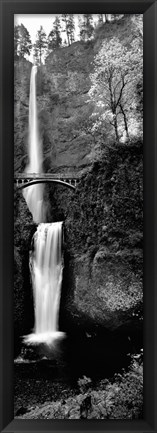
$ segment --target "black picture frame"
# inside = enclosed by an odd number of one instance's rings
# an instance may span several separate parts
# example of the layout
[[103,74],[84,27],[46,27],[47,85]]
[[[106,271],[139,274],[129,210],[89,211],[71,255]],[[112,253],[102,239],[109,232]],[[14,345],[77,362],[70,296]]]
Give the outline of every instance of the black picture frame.
[[[76,2],[46,0],[46,2],[37,0],[29,1],[12,1],[0,0],[1,32],[1,75],[0,79],[1,89],[1,123],[0,127],[1,135],[0,158],[0,197],[1,201],[0,208],[0,276],[1,280],[0,289],[0,333],[0,431],[5,432],[18,432],[75,431],[80,432],[88,431],[133,432],[142,432],[153,433],[157,432],[157,325],[157,210],[157,35],[157,0],[144,0],[120,1],[116,0],[93,2],[88,0]],[[14,14],[19,13],[83,13],[87,11],[94,13],[143,13],[144,23],[144,419],[139,421],[105,420],[22,420],[13,419],[13,244],[13,178],[14,174],[13,161],[13,115],[14,86],[13,59],[13,36]]]

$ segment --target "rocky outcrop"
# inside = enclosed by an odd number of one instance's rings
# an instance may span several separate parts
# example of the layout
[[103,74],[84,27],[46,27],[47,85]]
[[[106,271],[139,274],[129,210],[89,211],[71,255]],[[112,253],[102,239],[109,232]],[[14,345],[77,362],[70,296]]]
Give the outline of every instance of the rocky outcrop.
[[32,222],[32,217],[28,209],[25,201],[22,195],[22,191],[17,191],[15,187],[14,197],[15,203],[14,233],[14,318],[15,352],[17,351],[19,342],[18,339],[19,335],[21,337],[28,333],[33,328],[34,322],[33,299],[33,295],[32,291],[30,274],[29,269],[29,253],[31,246],[31,242],[33,234],[36,229],[36,225]]
[[[91,43],[87,44],[76,42],[69,47],[56,50],[48,57],[45,64],[38,68],[37,85],[37,90],[38,112],[40,132],[43,144],[43,168],[45,172],[60,171],[63,173],[69,171],[81,171],[90,165],[91,141],[91,136],[87,130],[87,125],[89,117],[92,112],[92,105],[89,101],[88,92],[90,88],[90,80],[89,75],[91,71],[91,65],[94,55],[93,49]],[[27,154],[26,150],[28,137],[29,83],[31,66],[29,62],[25,69],[25,61],[15,61],[15,171],[22,171],[27,162]],[[20,84],[20,77],[23,72],[23,78]]]
[[111,253],[105,248],[101,248],[95,255],[93,261],[87,253],[78,257],[71,261],[69,265],[69,271],[73,276],[73,282],[65,308],[67,309],[72,322],[75,321],[82,324],[86,329],[100,326],[112,331],[120,328],[126,331],[138,329],[142,328],[142,310],[143,292],[142,269],[142,252],[139,250],[130,251],[126,250],[115,253]]
[[95,164],[91,172],[84,176],[72,201],[68,215],[65,223],[67,247],[69,254],[69,271],[70,278],[68,282],[69,287],[66,304],[69,315],[78,322],[82,321],[88,327],[98,324],[110,330],[121,328],[126,329],[132,329],[141,328],[142,322],[143,276],[142,227],[142,143],[137,142],[127,147],[119,146],[109,152],[108,159]]

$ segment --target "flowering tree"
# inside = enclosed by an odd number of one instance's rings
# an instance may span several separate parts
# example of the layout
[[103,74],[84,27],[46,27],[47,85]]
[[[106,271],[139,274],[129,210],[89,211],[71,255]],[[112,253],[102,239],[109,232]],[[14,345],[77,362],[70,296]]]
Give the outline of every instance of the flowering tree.
[[94,72],[90,76],[92,84],[89,94],[90,98],[95,101],[96,106],[101,116],[103,112],[103,120],[107,120],[114,129],[116,140],[119,141],[119,118],[123,119],[123,125],[127,139],[129,138],[128,118],[134,115],[136,108],[137,87],[140,82],[142,82],[142,63],[143,59],[142,42],[140,38],[136,38],[126,46],[119,40],[114,37],[108,41],[107,40],[103,41],[102,46],[98,54],[96,55],[94,64],[95,66]]

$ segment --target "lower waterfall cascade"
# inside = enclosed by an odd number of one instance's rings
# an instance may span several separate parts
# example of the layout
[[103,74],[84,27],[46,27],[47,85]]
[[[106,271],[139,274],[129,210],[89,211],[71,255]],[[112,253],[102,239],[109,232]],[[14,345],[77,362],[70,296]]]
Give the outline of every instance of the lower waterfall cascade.
[[33,292],[35,321],[33,333],[24,337],[24,343],[39,343],[44,342],[49,343],[53,341],[54,339],[62,337],[66,334],[59,332],[58,327],[59,310],[61,291],[63,265],[62,242],[62,222],[56,222],[54,223],[43,223],[39,224],[33,238],[33,248],[30,254],[30,259],[29,263],[31,275]]

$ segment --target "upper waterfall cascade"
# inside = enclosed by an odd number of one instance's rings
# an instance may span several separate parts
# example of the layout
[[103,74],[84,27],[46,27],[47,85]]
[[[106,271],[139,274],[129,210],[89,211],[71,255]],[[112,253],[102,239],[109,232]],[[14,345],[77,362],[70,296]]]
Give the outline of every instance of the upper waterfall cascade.
[[[31,73],[30,85],[29,108],[29,128],[28,149],[29,163],[26,169],[26,173],[40,173],[43,171],[42,166],[42,141],[40,137],[38,123],[37,111],[36,88],[36,84],[37,66],[33,66]],[[45,221],[45,212],[43,202],[43,184],[36,184],[31,186],[28,188],[23,190],[23,195],[27,203],[29,209],[32,214],[34,222],[40,223]]]

